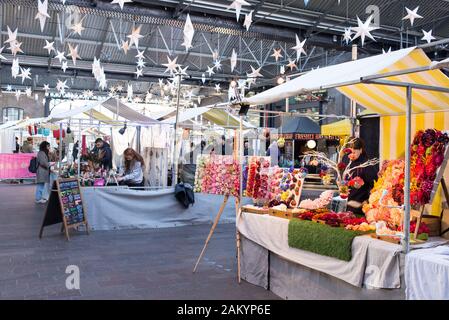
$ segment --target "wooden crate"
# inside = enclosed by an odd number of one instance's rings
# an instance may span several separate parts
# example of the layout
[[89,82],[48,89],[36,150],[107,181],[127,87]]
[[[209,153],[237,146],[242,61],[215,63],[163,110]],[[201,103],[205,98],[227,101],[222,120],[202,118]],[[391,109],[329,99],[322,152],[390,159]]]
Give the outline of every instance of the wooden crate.
[[288,219],[292,219],[293,217],[293,215],[291,209],[287,209],[287,211],[284,211],[270,208],[269,211],[269,215],[278,217]]
[[259,210],[259,208],[243,206],[242,208],[242,212],[244,212],[256,214],[267,214],[269,213],[269,209],[267,208],[262,208],[262,206]]
[[440,236],[441,228],[441,218],[438,216],[423,215],[422,222],[423,222],[429,227],[430,231],[429,236]]

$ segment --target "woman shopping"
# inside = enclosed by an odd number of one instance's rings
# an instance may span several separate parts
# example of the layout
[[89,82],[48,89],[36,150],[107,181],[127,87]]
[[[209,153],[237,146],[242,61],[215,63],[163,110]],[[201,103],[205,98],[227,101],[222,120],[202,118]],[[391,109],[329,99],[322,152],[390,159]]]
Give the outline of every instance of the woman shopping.
[[38,166],[36,174],[36,186],[35,199],[36,203],[46,203],[47,199],[45,197],[49,194],[46,191],[46,184],[48,185],[50,181],[50,163],[49,158],[50,144],[44,140],[39,147],[39,151],[37,155],[37,160]]
[[145,167],[144,160],[141,155],[131,148],[127,148],[124,152],[124,170],[122,174],[116,180],[122,185],[126,185],[130,187],[139,187],[144,186],[144,179],[143,172]]

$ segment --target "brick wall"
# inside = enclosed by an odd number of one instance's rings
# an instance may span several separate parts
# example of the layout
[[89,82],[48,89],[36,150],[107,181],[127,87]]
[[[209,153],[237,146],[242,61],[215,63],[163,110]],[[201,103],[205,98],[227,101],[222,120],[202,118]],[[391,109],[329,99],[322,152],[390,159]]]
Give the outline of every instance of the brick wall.
[[38,93],[38,98],[36,102],[34,92],[31,97],[28,97],[24,94],[21,95],[18,102],[16,98],[14,92],[9,93],[4,91],[0,95],[0,123],[4,122],[3,115],[3,109],[7,107],[13,107],[22,108],[24,111],[24,118],[29,117],[31,118],[42,117],[44,116],[44,103],[43,105],[44,93]]

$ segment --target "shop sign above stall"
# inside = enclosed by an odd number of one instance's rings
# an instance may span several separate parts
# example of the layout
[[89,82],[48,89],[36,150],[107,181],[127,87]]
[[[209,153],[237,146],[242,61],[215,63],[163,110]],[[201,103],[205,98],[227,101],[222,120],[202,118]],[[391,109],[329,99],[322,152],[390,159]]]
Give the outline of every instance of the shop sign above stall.
[[321,139],[330,140],[338,140],[341,138],[338,136],[327,135],[315,134],[304,134],[298,133],[294,134],[292,133],[286,134],[279,133],[275,134],[271,134],[274,139],[281,138],[281,137],[288,140],[317,140]]

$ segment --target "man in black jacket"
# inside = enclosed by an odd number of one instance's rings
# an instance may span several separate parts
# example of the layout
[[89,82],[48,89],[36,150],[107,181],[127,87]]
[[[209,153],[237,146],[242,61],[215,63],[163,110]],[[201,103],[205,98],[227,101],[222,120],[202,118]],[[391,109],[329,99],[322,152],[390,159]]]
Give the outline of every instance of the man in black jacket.
[[93,150],[94,154],[98,156],[101,160],[101,165],[105,170],[109,170],[112,169],[112,151],[110,145],[106,142],[101,139],[102,138],[97,138],[95,142],[95,147]]

